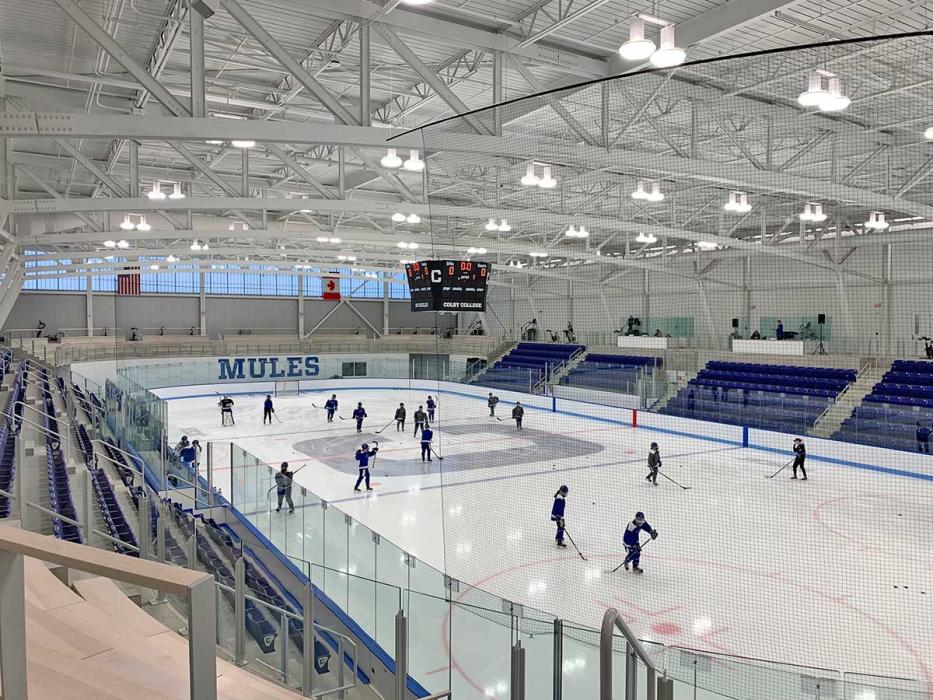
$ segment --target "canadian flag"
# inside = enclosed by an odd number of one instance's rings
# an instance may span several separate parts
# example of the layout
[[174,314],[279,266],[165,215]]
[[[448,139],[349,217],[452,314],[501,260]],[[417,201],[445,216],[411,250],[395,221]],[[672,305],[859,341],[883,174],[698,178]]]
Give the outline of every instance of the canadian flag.
[[339,278],[335,277],[322,277],[323,292],[322,297],[325,300],[334,300],[339,301],[341,297],[340,291]]

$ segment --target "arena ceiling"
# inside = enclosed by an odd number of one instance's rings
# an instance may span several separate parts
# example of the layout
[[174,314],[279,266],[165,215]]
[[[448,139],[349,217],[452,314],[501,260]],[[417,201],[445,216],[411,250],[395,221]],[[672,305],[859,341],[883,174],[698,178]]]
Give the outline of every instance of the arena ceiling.
[[[625,270],[646,270],[695,279],[715,274],[716,260],[762,253],[847,274],[845,247],[911,240],[933,219],[933,155],[923,133],[932,125],[931,37],[924,35],[690,64],[745,53],[927,30],[933,10],[929,3],[906,0],[670,0],[436,0],[416,6],[401,0],[198,0],[206,19],[184,0],[0,0],[2,182],[3,294],[14,299],[22,282],[24,253],[69,262],[42,274],[98,274],[111,268],[106,258],[168,257],[203,269],[245,261],[292,274],[297,266],[311,274],[354,259],[358,271],[399,271],[405,257],[481,254],[502,269],[498,283],[520,288],[526,276],[568,278],[568,266],[601,280]],[[673,22],[688,65],[630,76],[648,65],[624,61],[617,52],[638,12]],[[825,113],[799,107],[797,99],[815,68],[840,77],[851,104],[843,112]],[[559,185],[549,192],[519,181],[534,162],[551,166]],[[428,162],[424,173],[381,165],[389,145],[405,160],[413,148]],[[418,131],[422,125],[545,91],[555,92]],[[664,201],[632,200],[639,181],[660,183]],[[800,224],[799,214],[811,202],[825,208],[826,220]],[[749,211],[722,212],[726,198],[745,195]],[[146,197],[157,180],[167,196],[177,189],[184,199]],[[873,211],[885,215],[888,229],[865,227]],[[145,216],[149,230],[119,228],[128,214],[135,225]],[[569,225],[587,229],[586,239],[565,236]],[[417,223],[393,221],[400,214],[421,217]],[[623,75],[628,77],[581,87],[581,83]],[[103,242],[119,240],[128,246],[112,251]],[[233,141],[254,141],[252,148],[234,147]],[[486,230],[491,218],[507,230]]]

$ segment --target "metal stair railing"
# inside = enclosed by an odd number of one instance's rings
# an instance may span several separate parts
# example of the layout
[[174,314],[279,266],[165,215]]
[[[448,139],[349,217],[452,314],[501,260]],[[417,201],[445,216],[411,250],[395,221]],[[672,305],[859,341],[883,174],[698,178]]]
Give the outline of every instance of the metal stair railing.
[[600,634],[600,695],[599,700],[613,700],[613,638],[615,630],[619,630],[626,641],[626,671],[625,690],[622,700],[636,700],[639,696],[637,689],[637,663],[640,659],[647,669],[647,679],[646,700],[673,700],[673,684],[668,678],[658,679],[658,672],[653,661],[634,634],[622,618],[618,610],[610,607],[605,613]]

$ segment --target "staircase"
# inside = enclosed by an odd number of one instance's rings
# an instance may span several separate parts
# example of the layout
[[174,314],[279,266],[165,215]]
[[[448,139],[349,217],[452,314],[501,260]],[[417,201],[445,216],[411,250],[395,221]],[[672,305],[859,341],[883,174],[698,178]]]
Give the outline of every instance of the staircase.
[[705,366],[703,365],[688,372],[681,372],[685,376],[680,380],[668,382],[666,389],[661,394],[655,403],[646,409],[652,412],[662,412],[667,405],[681,390],[686,388],[691,380],[694,379]]
[[468,377],[465,379],[466,383],[475,383],[486,373],[487,369],[496,364],[500,359],[517,346],[517,342],[509,340],[501,343],[491,352],[487,359],[486,364],[483,368],[470,375],[470,367],[467,367],[467,372]]
[[811,435],[818,437],[829,438],[840,428],[844,420],[850,416],[855,408],[891,368],[892,361],[888,360],[876,365],[874,360],[866,363],[858,373],[856,381],[848,386],[816,421],[810,431]]
[[556,370],[552,371],[550,378],[547,383],[552,384],[559,384],[561,379],[586,359],[588,351],[584,348],[565,362],[559,366]]

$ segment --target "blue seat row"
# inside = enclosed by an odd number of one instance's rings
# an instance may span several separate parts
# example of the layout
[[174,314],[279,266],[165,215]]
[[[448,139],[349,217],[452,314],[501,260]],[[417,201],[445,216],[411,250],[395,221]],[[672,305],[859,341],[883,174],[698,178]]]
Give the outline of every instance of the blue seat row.
[[[110,536],[126,544],[137,548],[138,542],[118,502],[112,486],[103,469],[91,467],[90,470],[95,493],[101,513],[106,523]],[[111,543],[116,552],[133,556],[138,556],[138,552],[117,543]]]
[[628,366],[662,367],[663,363],[663,358],[659,357],[641,356],[619,355],[595,353],[589,353],[586,358],[585,363],[592,362]]
[[723,361],[711,361],[706,365],[706,369],[751,374],[802,376],[814,378],[836,379],[851,382],[856,380],[857,374],[854,369],[848,369],[817,367],[810,367],[790,365],[777,365],[757,363],[743,363]]

